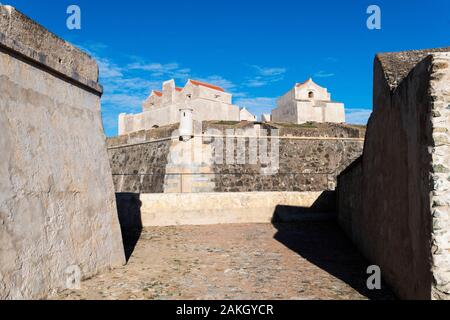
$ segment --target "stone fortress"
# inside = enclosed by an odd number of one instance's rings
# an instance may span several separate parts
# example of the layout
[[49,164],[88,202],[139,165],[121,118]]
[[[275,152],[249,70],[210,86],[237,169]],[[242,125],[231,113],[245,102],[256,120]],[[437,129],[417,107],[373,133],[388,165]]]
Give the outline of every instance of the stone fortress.
[[170,80],[163,83],[162,92],[153,90],[148,98],[143,104],[143,112],[135,115],[119,114],[119,135],[179,123],[180,119],[180,110],[188,110],[192,112],[193,116],[192,120],[197,121],[219,120],[228,121],[240,121],[240,111],[238,107],[232,104],[232,95],[220,87],[210,84],[193,80],[189,80],[183,88],[176,87],[174,80]]
[[344,104],[331,101],[331,94],[324,88],[318,85],[310,78],[308,81],[297,84],[287,93],[278,99],[278,107],[272,111],[271,121],[300,124],[308,122],[327,123],[345,123],[345,111]]
[[[199,122],[206,121],[231,121],[237,122],[241,121],[256,122],[258,118],[245,108],[240,108],[232,103],[232,94],[228,93],[222,88],[216,85],[189,79],[183,88],[176,87],[174,79],[162,83],[162,91],[152,90],[151,94],[143,104],[142,113],[136,114],[129,114],[123,113],[119,115],[119,123],[118,128],[119,136],[143,130],[148,130],[182,122],[182,118],[189,112],[189,119]],[[278,107],[273,110],[272,115],[266,114],[261,115],[261,121],[300,124],[309,122],[324,123],[345,123],[345,114],[344,103],[331,102],[331,96],[327,89],[318,85],[310,79],[303,83],[297,84],[287,93],[278,99]]]
[[[120,114],[119,119],[119,136],[108,140],[109,151],[115,184],[117,192],[162,193],[221,192],[306,191],[335,190],[336,178],[343,169],[362,153],[365,128],[345,124],[344,104],[331,102],[331,96],[326,89],[309,80],[297,85],[278,100],[278,108],[274,109],[272,115],[263,115],[261,123],[245,108],[240,109],[232,103],[232,95],[215,85],[193,80],[189,80],[184,88],[176,88],[174,80],[164,82],[162,92],[153,90],[143,105],[143,113],[132,115]],[[269,138],[268,143],[279,139],[281,170],[275,174],[261,174],[266,165],[258,161],[250,165],[244,161],[238,161],[238,152],[232,155],[233,161],[227,164],[186,162],[182,165],[174,163],[173,158],[180,147],[186,149],[184,153],[201,154],[212,160],[218,153],[225,154],[227,146],[235,142],[229,138],[241,140],[248,146],[253,137],[266,137],[271,130],[276,130],[278,134]],[[225,141],[220,151],[210,142],[212,130]],[[180,145],[179,137],[184,140],[193,140]],[[248,149],[243,156],[244,160],[249,160]],[[232,136],[227,135],[231,130]]]
[[[323,107],[331,100],[329,95],[311,82],[295,88],[279,101],[279,109],[291,105],[294,112],[287,124],[279,121],[274,112],[272,121],[264,123],[241,122],[241,110],[231,104],[231,97],[217,87],[191,80],[180,90],[171,81],[165,83],[161,93],[154,92],[145,103],[146,110],[165,108],[168,112],[142,115],[135,115],[139,121],[121,122],[121,136],[105,139],[100,116],[101,86],[98,82],[98,65],[91,57],[48,31],[10,6],[0,5],[0,187],[0,299],[32,299],[47,298],[68,287],[68,280],[75,274],[87,279],[126,263],[122,236],[130,225],[160,225],[274,222],[275,217],[287,223],[302,214],[300,207],[315,215],[326,209],[337,213],[339,223],[369,263],[380,266],[383,278],[400,299],[450,299],[450,48],[378,54],[374,64],[374,110],[367,127],[330,122]],[[228,163],[174,163],[171,154],[182,145],[210,155],[219,150],[212,147],[208,129],[234,130],[224,145],[240,141],[249,144],[251,138],[279,140],[279,172],[265,175],[265,162],[246,164],[234,153]],[[191,101],[198,103],[197,116],[213,104],[223,111],[219,119],[196,118],[195,105]],[[294,114],[307,107],[317,108],[317,122],[306,122]],[[181,132],[196,120],[188,139],[180,139]],[[259,136],[262,130],[278,130],[276,136]],[[331,104],[332,114],[341,115],[340,106]],[[275,216],[281,207],[288,211],[287,215]],[[336,116],[336,122],[345,120]]]

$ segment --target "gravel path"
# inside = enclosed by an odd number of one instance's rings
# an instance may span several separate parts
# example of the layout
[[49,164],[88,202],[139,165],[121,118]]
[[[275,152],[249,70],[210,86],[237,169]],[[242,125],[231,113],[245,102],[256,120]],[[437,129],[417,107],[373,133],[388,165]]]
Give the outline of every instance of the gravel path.
[[368,291],[365,284],[367,278],[366,271],[368,264],[356,251],[334,222],[304,222],[297,224],[258,224],[168,227],[164,228],[145,228],[140,234],[128,234],[126,243],[129,252],[133,251],[127,265],[83,282],[81,290],[63,292],[55,298],[60,299],[251,299],[389,299],[393,297],[388,290]]

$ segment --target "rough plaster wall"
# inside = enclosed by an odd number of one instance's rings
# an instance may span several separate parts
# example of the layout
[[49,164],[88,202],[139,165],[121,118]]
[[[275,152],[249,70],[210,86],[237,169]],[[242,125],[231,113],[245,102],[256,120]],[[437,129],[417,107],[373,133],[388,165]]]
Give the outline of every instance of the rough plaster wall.
[[345,123],[346,119],[345,111],[345,107],[344,104],[340,103],[327,103],[325,107],[325,112],[324,121],[326,122]]
[[283,102],[283,104],[272,110],[272,121],[276,122],[297,123],[298,123],[298,113],[297,102],[294,100],[289,100],[291,101],[287,101]]
[[355,221],[358,217],[357,213],[361,212],[362,204],[361,190],[362,176],[362,157],[359,157],[338,176],[337,200],[338,216],[339,223],[346,233],[351,236],[354,242],[358,242],[358,229],[353,229],[353,225],[358,225],[358,221]]
[[298,103],[297,101],[296,109],[297,119],[296,123],[305,123],[309,121],[318,122],[324,122],[325,106],[326,105],[314,105],[313,102],[305,101],[299,101]]
[[433,162],[431,203],[433,220],[432,227],[432,263],[433,281],[432,296],[436,299],[450,299],[450,130],[450,53],[437,53],[433,55],[433,72],[431,80],[432,117],[433,137],[433,141],[432,158]]
[[[412,69],[408,76],[399,83],[398,87],[392,86],[379,57],[375,60],[374,81],[374,112],[369,121],[361,169],[358,165],[348,169],[339,179],[339,200],[342,194],[346,199],[339,202],[339,213],[341,222],[346,230],[350,229],[352,238],[369,260],[381,267],[383,276],[400,298],[409,299],[429,299],[433,298],[448,299],[450,266],[449,251],[449,173],[449,140],[448,134],[449,124],[449,54],[435,54],[427,57]],[[345,225],[347,213],[345,205],[349,203],[349,195],[345,195],[346,190],[356,191],[359,182],[361,186],[361,205],[354,201],[351,217],[351,228]],[[361,173],[360,179],[356,176],[359,169]]]
[[136,221],[132,217],[138,202],[140,209],[140,218],[136,226],[150,227],[155,226],[199,225],[241,223],[259,223],[284,222],[294,222],[303,219],[322,219],[332,217],[329,209],[335,207],[334,192],[278,192],[240,193],[206,193],[198,194],[194,193],[160,194],[142,194],[138,195],[118,194],[118,203],[123,210],[120,214],[128,226],[136,225]]
[[[385,81],[375,83],[374,95],[381,101],[369,122],[363,161],[363,216],[360,222],[362,247],[370,259],[381,267],[382,273],[400,298],[409,298],[430,299],[431,277],[429,264],[430,242],[430,234],[429,183],[428,178],[430,160],[426,154],[430,145],[429,110],[430,106],[429,93],[429,71],[430,61],[426,60],[417,66],[392,94]],[[376,67],[375,74],[381,77],[382,69]],[[385,87],[377,87],[382,83]]]
[[83,277],[89,277],[105,269],[124,263],[124,254],[117,216],[111,172],[107,158],[101,122],[99,97],[14,58],[4,53],[0,53],[0,257],[0,298],[41,298],[56,290],[64,288],[67,275],[63,274],[70,265],[80,266]]

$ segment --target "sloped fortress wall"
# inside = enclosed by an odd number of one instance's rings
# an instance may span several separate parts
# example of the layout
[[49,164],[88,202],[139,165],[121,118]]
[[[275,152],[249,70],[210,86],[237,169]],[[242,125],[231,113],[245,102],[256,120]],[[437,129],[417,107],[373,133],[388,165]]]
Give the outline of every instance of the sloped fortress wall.
[[374,76],[374,111],[369,121],[362,159],[346,170],[338,179],[338,193],[339,219],[342,225],[369,260],[380,266],[383,276],[401,299],[450,299],[450,293],[450,142],[450,49],[404,52],[378,55],[375,61]]
[[76,276],[78,267],[84,279],[105,269],[124,264],[124,253],[116,209],[113,186],[100,114],[100,98],[102,90],[98,83],[98,68],[96,62],[87,55],[49,32],[9,6],[0,6],[0,225],[0,299],[43,298],[60,289],[65,289],[69,277]]
[[[244,122],[232,124],[212,121],[204,121],[202,130],[190,142],[180,142],[178,136],[175,132],[177,126],[163,127],[108,139],[110,161],[115,183],[116,192],[153,193],[202,192],[319,191],[336,189],[336,176],[357,158],[361,155],[364,143],[365,127],[337,124],[323,124],[319,123],[304,125],[263,124],[259,125]],[[255,163],[250,164],[249,137],[255,136],[256,128],[266,130],[277,129],[280,136],[276,137],[279,169],[273,174],[267,174],[264,170],[269,166],[261,161],[261,156]],[[200,163],[192,161],[182,165],[174,164],[172,153],[184,145],[192,156],[200,154],[211,161]],[[240,133],[240,141],[245,143],[244,152],[239,153],[237,149],[237,138],[227,139],[226,130]],[[212,139],[208,134],[212,128],[224,142],[217,151]],[[215,154],[219,149],[222,156],[221,163],[213,161]],[[227,157],[227,143],[232,145],[231,162]],[[267,139],[267,150],[272,149],[272,139]]]

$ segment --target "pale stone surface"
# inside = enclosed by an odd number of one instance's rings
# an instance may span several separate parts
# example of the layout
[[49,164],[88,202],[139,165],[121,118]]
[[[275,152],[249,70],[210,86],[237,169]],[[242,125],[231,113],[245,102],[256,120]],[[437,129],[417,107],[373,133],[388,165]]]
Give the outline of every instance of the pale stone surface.
[[[242,192],[238,193],[184,193],[162,194],[140,194],[139,199],[141,204],[140,209],[141,220],[144,227],[157,226],[225,224],[234,223],[270,223],[273,219],[278,206],[309,208],[318,211],[313,213],[322,218],[321,214],[334,210],[334,199],[332,193],[310,192]],[[302,218],[306,214],[294,212],[279,212],[279,218],[291,221]],[[126,215],[120,219],[127,221]],[[125,210],[126,214],[130,214]]]
[[[65,68],[73,68],[73,74],[77,73],[96,80],[96,63],[78,50],[65,43],[11,9],[1,6],[0,26],[8,25],[8,35],[21,34],[14,39],[17,47],[24,48],[31,46],[35,51],[44,48],[56,48],[50,59],[45,51],[39,52],[40,62],[18,60],[8,49],[0,51],[0,178],[0,299],[42,298],[53,292],[66,288],[67,267],[78,266],[84,279],[105,270],[124,263],[124,253],[114,197],[114,193],[100,113],[100,94],[93,86],[89,88],[76,77],[70,81],[48,72],[43,62],[51,61],[61,53],[61,63],[65,63],[65,58],[71,57]],[[22,26],[10,17],[24,21]],[[12,12],[12,16],[5,18],[5,12]],[[69,52],[68,56],[58,50]]]
[[369,260],[380,266],[384,277],[399,297],[405,299],[449,299],[450,251],[449,239],[450,227],[449,218],[449,150],[450,58],[449,53],[435,53],[440,49],[395,53],[378,55],[375,61],[374,78],[374,111],[369,121],[362,159],[344,172],[338,180],[339,217],[344,228]]
[[33,60],[36,64],[41,64],[67,78],[67,80],[73,80],[93,91],[101,92],[102,88],[98,83],[98,67],[96,62],[88,55],[57,36],[49,32],[44,28],[12,7],[0,5],[0,45],[13,50],[24,58]]
[[331,97],[326,88],[320,87],[310,79],[304,83],[296,84],[294,88],[278,99],[278,107],[272,111],[272,115],[271,120],[275,122],[282,122],[299,124],[309,122],[314,122],[345,123],[345,111],[344,104],[331,101]]
[[432,296],[436,299],[450,299],[450,52],[445,53],[433,53],[433,73],[430,88],[432,99],[432,121],[434,145],[431,153],[433,170],[431,178],[433,182],[433,192],[431,193],[432,215],[432,265],[433,281]]
[[148,130],[157,127],[180,123],[180,109],[186,108],[193,109],[193,121],[221,120],[226,121],[240,121],[240,112],[237,106],[232,104],[232,95],[226,92],[221,88],[214,85],[193,80],[189,80],[183,88],[176,87],[174,80],[170,80],[163,83],[163,88],[162,92],[154,91],[143,104],[143,112],[138,114],[121,114],[119,117],[119,135],[123,135],[143,130]]
[[254,115],[250,112],[249,112],[245,107],[240,110],[240,121],[248,121],[253,122],[257,121],[257,119],[255,115]]
[[[145,228],[140,235],[130,234],[130,245],[134,250],[127,265],[83,282],[80,290],[67,290],[54,297],[55,299],[82,300],[176,300],[180,299],[197,300],[207,299],[244,300],[328,300],[391,299],[395,298],[383,282],[381,290],[368,290],[366,283],[368,262],[358,253],[345,235],[333,221],[307,221],[294,224],[244,224],[193,226],[159,227]],[[136,245],[136,235],[139,239]]]
[[264,122],[270,122],[272,119],[272,115],[270,114],[262,114],[261,117],[261,121]]

